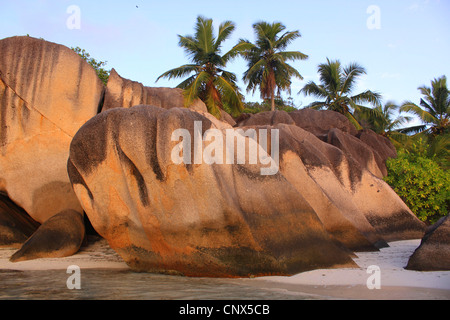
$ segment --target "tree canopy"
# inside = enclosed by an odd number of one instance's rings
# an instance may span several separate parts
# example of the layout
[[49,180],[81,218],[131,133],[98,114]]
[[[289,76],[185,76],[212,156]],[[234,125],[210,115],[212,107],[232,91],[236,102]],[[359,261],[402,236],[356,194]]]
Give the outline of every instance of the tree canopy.
[[255,45],[247,40],[240,40],[239,45],[242,51],[241,54],[248,63],[248,70],[245,71],[243,79],[247,84],[247,92],[254,92],[259,88],[262,99],[271,99],[271,110],[275,110],[275,96],[280,95],[281,91],[286,91],[290,92],[292,76],[303,79],[299,71],[286,62],[290,61],[301,60],[306,60],[309,56],[299,51],[286,51],[288,45],[301,36],[299,31],[285,31],[286,27],[280,22],[269,23],[261,21],[254,24],[253,27],[256,37]]
[[363,128],[354,117],[353,112],[360,112],[364,109],[366,113],[370,113],[377,117],[378,112],[361,104],[368,103],[375,107],[381,103],[381,94],[368,90],[355,95],[352,93],[359,77],[366,74],[366,70],[360,65],[356,63],[351,63],[347,66],[343,67],[339,60],[330,61],[327,57],[327,62],[323,63],[318,66],[318,71],[320,79],[320,84],[310,81],[298,92],[307,95],[311,95],[322,100],[311,103],[308,107],[315,109],[326,109],[338,112],[343,114],[359,129]]
[[158,77],[157,81],[162,78],[169,78],[167,79],[189,77],[178,85],[178,88],[184,89],[186,107],[191,105],[195,99],[199,98],[205,103],[210,113],[220,118],[221,110],[226,109],[236,112],[241,112],[243,109],[243,96],[240,92],[235,74],[225,70],[227,63],[238,55],[239,51],[239,45],[234,47],[229,51],[222,55],[221,49],[224,41],[227,40],[235,29],[235,24],[230,21],[226,21],[220,24],[217,36],[214,35],[213,20],[199,16],[196,23],[194,35],[179,36],[179,46],[183,48],[191,63],[169,70]]

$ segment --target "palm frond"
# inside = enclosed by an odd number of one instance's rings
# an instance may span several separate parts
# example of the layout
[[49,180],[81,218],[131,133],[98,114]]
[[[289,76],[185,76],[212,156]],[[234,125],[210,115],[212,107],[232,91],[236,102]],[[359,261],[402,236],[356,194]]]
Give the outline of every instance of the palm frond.
[[242,96],[239,91],[239,88],[231,81],[224,76],[220,76],[215,79],[214,84],[222,94],[222,98],[231,110],[236,111],[241,111],[244,109],[242,101]]
[[327,63],[319,64],[318,70],[320,81],[322,85],[326,90],[335,94],[340,91],[341,85],[341,65],[338,60],[330,61],[327,57]]
[[193,75],[189,77],[176,86],[176,88],[183,89],[183,90],[189,87],[195,80],[197,78],[196,75]]
[[350,122],[354,125],[357,130],[361,130],[363,129],[362,127],[355,117],[354,117],[352,113],[348,112],[347,112],[344,114]]
[[245,40],[241,40],[235,46],[226,53],[222,57],[225,64],[240,55],[244,55],[254,48],[253,44]]
[[235,29],[235,24],[231,21],[226,21],[222,23],[221,23],[219,27],[218,35],[216,40],[215,43],[214,51],[218,51],[219,50],[222,43],[227,39],[228,39],[231,34]]
[[326,108],[327,106],[326,102],[316,101],[311,103],[307,106],[305,107],[307,108],[317,110],[321,110]]
[[344,78],[342,82],[343,83],[341,89],[341,94],[351,92],[358,77],[364,74],[366,74],[366,70],[363,67],[356,63],[351,63],[351,64],[344,68],[343,73]]
[[199,57],[199,52],[201,51],[198,46],[198,43],[194,37],[190,36],[184,36],[178,35],[179,40],[178,45],[184,49],[185,53],[189,58],[192,61],[197,62],[201,60]]
[[437,123],[437,119],[431,114],[415,104],[411,102],[407,101],[408,102],[404,102],[399,109],[403,112],[409,112],[414,114],[420,118],[424,123]]
[[282,51],[284,52],[279,52],[276,54],[282,57],[284,61],[289,61],[304,60],[308,59],[308,55],[298,51]]
[[202,85],[210,80],[210,74],[204,71],[202,71],[196,75],[196,77],[189,86],[185,89],[184,93],[185,99],[185,104],[186,106],[190,106],[193,102],[195,99],[199,98],[200,94],[200,89]]
[[381,102],[381,98],[382,98],[381,94],[376,92],[372,92],[371,90],[366,90],[366,91],[352,97],[350,98],[356,103],[369,103],[375,106],[380,104]]
[[418,126],[414,126],[395,130],[401,133],[410,135],[411,134],[415,134],[423,132],[427,129],[427,126],[425,125],[416,125]]
[[199,48],[203,50],[206,54],[214,52],[214,44],[215,40],[213,36],[213,27],[212,23],[213,23],[212,19],[208,19],[201,16],[198,16],[195,28],[196,33],[195,38],[198,42]]
[[188,65],[184,65],[177,68],[172,69],[164,73],[158,77],[156,81],[158,81],[162,78],[167,78],[170,80],[174,78],[178,78],[183,77],[199,70],[199,65],[189,64]]
[[305,96],[310,95],[321,98],[326,98],[330,95],[329,94],[323,86],[319,85],[312,81],[310,81],[299,91],[299,95],[302,92]]
[[291,31],[284,33],[276,42],[276,43],[275,47],[279,50],[283,50],[291,43],[296,39],[300,37],[301,37],[301,35],[299,31]]

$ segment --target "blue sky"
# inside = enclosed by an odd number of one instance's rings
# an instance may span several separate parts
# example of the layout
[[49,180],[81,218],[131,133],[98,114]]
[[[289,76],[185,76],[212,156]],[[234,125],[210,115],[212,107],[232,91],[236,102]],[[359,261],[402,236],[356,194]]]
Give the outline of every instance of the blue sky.
[[[360,81],[355,93],[368,89],[383,93],[384,101],[393,100],[399,103],[407,99],[418,103],[421,96],[416,88],[422,85],[429,86],[432,79],[443,75],[450,76],[450,0],[444,0],[316,0],[229,0],[225,1],[199,0],[139,0],[129,1],[23,0],[9,1],[1,0],[0,23],[0,38],[27,34],[71,47],[78,46],[87,50],[94,58],[108,62],[107,68],[115,68],[120,75],[148,86],[165,86],[174,87],[182,80],[161,80],[155,84],[156,78],[165,71],[188,62],[182,49],[178,47],[177,34],[185,35],[192,34],[196,16],[201,15],[213,19],[216,27],[225,20],[232,20],[237,27],[233,35],[224,45],[223,50],[230,49],[241,37],[254,41],[252,23],[261,20],[270,22],[279,21],[286,25],[287,30],[299,30],[303,36],[290,45],[290,50],[297,50],[309,55],[309,60],[292,63],[306,79],[293,81],[292,96],[297,105],[306,106],[313,99],[296,94],[308,80],[318,81],[317,64],[326,62],[326,58],[338,59],[344,64],[357,62],[366,68],[367,74]],[[80,9],[80,29],[70,29],[66,26],[73,13],[67,10],[73,4]],[[240,78],[246,69],[246,63],[239,57],[227,67]],[[366,10],[372,5],[379,9],[379,29],[368,29],[367,22],[375,14]],[[249,95],[245,97],[249,101],[259,101],[259,94]],[[245,92],[245,84],[240,80],[241,89]]]

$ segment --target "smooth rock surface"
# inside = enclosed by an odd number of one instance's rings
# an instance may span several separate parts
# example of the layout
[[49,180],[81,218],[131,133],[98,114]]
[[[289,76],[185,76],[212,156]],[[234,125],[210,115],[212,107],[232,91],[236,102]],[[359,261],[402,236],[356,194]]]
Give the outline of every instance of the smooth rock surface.
[[442,218],[433,225],[429,227],[419,246],[409,259],[406,269],[421,271],[441,271],[439,270],[450,271],[450,220],[448,215],[447,217]]
[[21,207],[35,220],[42,223],[59,212],[69,209],[83,211],[71,187],[66,168],[70,142],[77,131],[87,120],[96,115],[104,88],[92,67],[67,47],[46,41],[29,37],[13,37],[0,40],[0,107],[1,113],[0,142],[0,190]]
[[72,210],[66,210],[52,217],[43,223],[23,245],[20,249],[11,256],[10,261],[15,262],[44,258],[57,258],[70,256],[76,253],[82,245],[85,234],[85,230],[83,217],[79,212]]
[[[93,226],[133,269],[159,272],[180,273],[190,276],[214,276],[225,277],[278,274],[291,274],[320,267],[353,266],[349,251],[331,238],[312,207],[290,182],[280,173],[268,176],[261,176],[261,164],[189,164],[173,162],[172,151],[180,141],[171,141],[172,133],[177,129],[184,128],[193,138],[195,121],[202,122],[202,137],[207,129],[216,128],[208,118],[187,109],[172,108],[168,110],[150,106],[137,106],[129,109],[119,108],[103,112],[85,124],[72,141],[68,169],[73,186]],[[204,143],[199,145],[203,151],[211,144]],[[255,141],[239,136],[249,144]]]

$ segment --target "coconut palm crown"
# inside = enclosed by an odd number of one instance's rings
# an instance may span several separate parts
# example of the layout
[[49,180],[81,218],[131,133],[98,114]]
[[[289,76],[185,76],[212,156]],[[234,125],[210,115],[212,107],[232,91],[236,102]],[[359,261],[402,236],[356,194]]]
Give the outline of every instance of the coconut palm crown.
[[271,109],[275,110],[275,95],[280,96],[281,91],[286,91],[290,92],[292,77],[303,78],[299,72],[293,67],[286,62],[290,61],[301,60],[306,60],[309,56],[298,51],[285,51],[288,45],[301,36],[299,31],[285,31],[286,27],[279,22],[269,23],[261,21],[254,24],[253,27],[256,37],[255,45],[247,40],[242,39],[239,43],[241,54],[248,64],[248,69],[244,74],[243,78],[247,85],[247,92],[254,92],[259,88],[262,99],[270,99],[271,103]]
[[190,106],[197,98],[201,99],[206,105],[210,113],[220,118],[221,110],[225,109],[232,112],[237,113],[243,110],[243,97],[238,88],[236,75],[224,69],[229,61],[238,55],[239,50],[239,46],[236,46],[226,53],[222,55],[221,50],[223,42],[230,37],[235,28],[235,24],[230,21],[226,21],[220,24],[217,36],[214,36],[213,20],[199,16],[196,23],[194,35],[182,36],[178,35],[179,39],[179,46],[183,48],[185,52],[191,61],[191,64],[186,64],[168,71],[159,76],[157,81],[162,78],[181,78],[189,76],[176,87],[184,89],[185,105]]
[[420,106],[417,105],[409,101],[402,103],[401,110],[405,112],[410,112],[418,116],[425,125],[417,128],[429,132],[434,136],[448,133],[450,124],[450,92],[447,86],[447,79],[445,75],[431,81],[431,87],[423,86],[418,88],[418,89],[424,97],[420,101]]
[[358,129],[362,128],[354,116],[353,112],[361,112],[363,109],[365,113],[371,113],[376,117],[380,115],[376,109],[372,109],[360,104],[368,103],[376,107],[381,104],[381,94],[368,90],[358,94],[352,95],[353,90],[359,77],[367,73],[365,68],[356,63],[351,63],[347,66],[343,67],[339,60],[331,61],[327,57],[327,62],[319,65],[318,70],[320,80],[320,84],[310,81],[299,92],[305,95],[310,95],[323,100],[313,102],[307,107],[315,109],[326,109],[338,112],[346,116]]

